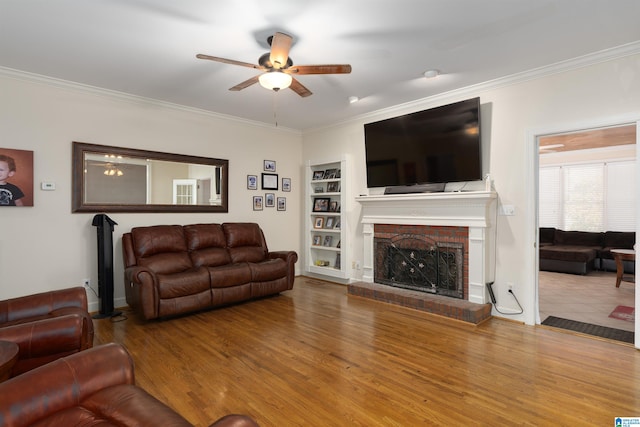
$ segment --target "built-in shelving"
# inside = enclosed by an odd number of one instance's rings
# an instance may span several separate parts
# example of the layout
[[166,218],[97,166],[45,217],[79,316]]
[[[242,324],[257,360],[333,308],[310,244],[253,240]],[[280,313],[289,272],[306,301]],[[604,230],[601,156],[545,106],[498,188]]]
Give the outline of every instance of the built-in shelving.
[[343,210],[346,205],[348,190],[347,181],[348,163],[346,157],[335,161],[308,162],[306,169],[306,191],[305,244],[305,270],[310,273],[326,276],[331,278],[348,279],[348,274],[346,265],[348,246],[346,241],[348,225]]

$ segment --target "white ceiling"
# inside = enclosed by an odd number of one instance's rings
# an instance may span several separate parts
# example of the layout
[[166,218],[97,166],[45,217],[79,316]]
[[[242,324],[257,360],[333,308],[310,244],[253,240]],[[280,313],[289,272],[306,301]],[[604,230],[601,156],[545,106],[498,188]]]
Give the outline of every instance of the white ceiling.
[[[374,111],[590,54],[640,40],[640,0],[227,0],[0,0],[0,67],[32,73],[275,125],[274,112],[279,126],[302,130],[320,127]],[[258,70],[197,59],[195,55],[200,53],[253,63],[269,49],[265,38],[277,30],[293,35],[294,42],[290,55],[296,65],[350,63],[354,70],[348,75],[308,75],[297,77],[314,95],[302,99],[291,90],[272,93],[256,84],[237,93],[227,89],[255,75]],[[439,69],[443,75],[429,81],[421,76],[426,69]],[[358,96],[362,101],[350,105],[347,97]]]

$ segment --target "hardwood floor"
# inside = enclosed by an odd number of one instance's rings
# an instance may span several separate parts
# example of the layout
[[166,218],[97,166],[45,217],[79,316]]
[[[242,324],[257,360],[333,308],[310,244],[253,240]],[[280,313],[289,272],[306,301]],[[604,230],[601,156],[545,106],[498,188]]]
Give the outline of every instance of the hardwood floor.
[[494,318],[476,327],[407,308],[347,295],[345,286],[298,277],[293,290],[274,297],[164,321],[145,322],[130,312],[126,320],[96,320],[96,344],[114,341],[124,344],[135,359],[137,383],[198,426],[205,426],[226,413],[247,413],[264,426],[403,426],[436,425],[612,425],[615,416],[640,416],[640,352],[631,346],[572,334],[540,326],[529,326]]

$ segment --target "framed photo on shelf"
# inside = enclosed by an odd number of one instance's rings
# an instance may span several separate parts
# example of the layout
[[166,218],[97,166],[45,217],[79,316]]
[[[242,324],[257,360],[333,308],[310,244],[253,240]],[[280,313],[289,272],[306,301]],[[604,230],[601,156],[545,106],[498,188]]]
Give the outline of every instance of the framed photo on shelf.
[[282,191],[285,192],[290,192],[291,190],[291,178],[282,178]]
[[286,211],[286,197],[277,197],[277,210],[280,211]]
[[327,217],[324,227],[324,228],[328,229],[332,229],[334,226],[335,218],[333,217]]
[[316,186],[314,189],[314,193],[324,193],[324,188],[321,186]]
[[261,196],[253,196],[253,210],[255,211],[259,211],[263,210],[263,197]]
[[323,242],[323,246],[328,247],[330,247],[332,242],[332,236],[325,236]]
[[334,227],[333,228],[337,230],[341,229],[341,220],[338,218],[335,223]]
[[337,252],[336,257],[334,264],[334,268],[339,269],[341,269],[341,254]]
[[262,173],[262,189],[267,190],[278,190],[278,174]]
[[265,207],[274,207],[275,205],[275,194],[273,193],[266,193],[265,196]]
[[338,169],[327,169],[324,173],[324,179],[335,179],[338,172]]
[[314,212],[328,212],[329,210],[329,205],[331,201],[330,198],[318,197],[320,198],[314,198],[313,211]]
[[330,182],[328,183],[327,184],[327,192],[339,192],[340,190],[340,183],[338,182]]
[[318,229],[322,229],[324,224],[324,217],[316,217],[314,221],[314,228]]
[[324,176],[325,172],[323,171],[314,171],[313,174],[312,180],[319,180],[324,179]]
[[257,176],[255,175],[247,175],[247,189],[252,190],[257,190]]
[[276,170],[276,162],[272,160],[264,160],[264,171],[271,172],[275,172]]
[[316,246],[320,246],[321,244],[321,236],[319,235],[314,235],[313,238],[312,245]]
[[340,208],[339,203],[338,201],[331,201],[329,207],[329,212],[340,212]]

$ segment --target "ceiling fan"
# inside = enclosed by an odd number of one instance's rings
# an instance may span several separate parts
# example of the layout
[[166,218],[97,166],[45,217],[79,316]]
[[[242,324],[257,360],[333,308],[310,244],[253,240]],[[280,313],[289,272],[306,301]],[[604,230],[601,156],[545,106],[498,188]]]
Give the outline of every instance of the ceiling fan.
[[259,82],[265,88],[276,91],[289,87],[301,97],[311,96],[312,92],[291,75],[326,74],[347,74],[351,72],[351,64],[301,65],[294,66],[289,54],[292,42],[292,36],[279,32],[277,32],[267,40],[271,47],[270,52],[263,54],[259,59],[257,65],[249,63],[202,54],[197,54],[196,58],[253,68],[265,72],[253,77],[230,88],[231,91],[239,91]]

